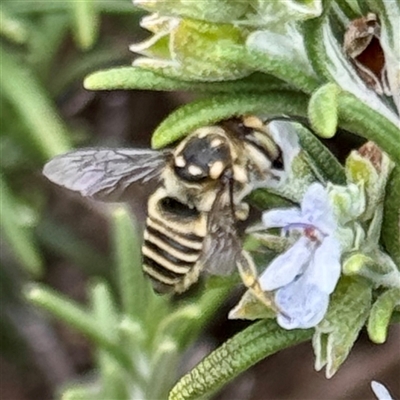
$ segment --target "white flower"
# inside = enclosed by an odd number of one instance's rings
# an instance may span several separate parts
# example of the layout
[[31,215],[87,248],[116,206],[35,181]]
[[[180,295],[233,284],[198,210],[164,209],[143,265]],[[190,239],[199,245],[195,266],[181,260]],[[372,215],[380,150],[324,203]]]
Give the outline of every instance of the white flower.
[[372,381],[371,383],[371,387],[378,400],[393,400],[389,392],[384,385],[376,381]]
[[275,258],[269,266],[260,277],[260,283],[263,291],[275,291],[275,302],[280,311],[277,319],[279,324],[286,329],[307,328],[316,326],[323,318],[327,310],[329,302],[329,296],[333,291],[339,278],[341,267],[340,262],[341,246],[335,235],[337,224],[326,189],[319,183],[312,183],[305,194],[301,204],[301,208],[280,209],[268,211],[263,214],[263,223],[268,228],[282,228],[284,232],[298,232],[302,235],[289,250]]

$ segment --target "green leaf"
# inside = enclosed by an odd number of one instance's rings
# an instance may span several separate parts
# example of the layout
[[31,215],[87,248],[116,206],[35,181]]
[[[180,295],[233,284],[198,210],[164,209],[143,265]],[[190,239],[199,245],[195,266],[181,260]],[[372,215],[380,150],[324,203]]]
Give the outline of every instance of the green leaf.
[[400,305],[400,289],[398,288],[388,290],[378,297],[378,298],[373,305],[370,314],[367,327],[369,336],[372,341],[380,344],[385,342],[387,338],[387,334],[392,315],[395,307]]
[[331,378],[337,371],[341,364],[345,361],[367,318],[371,307],[372,292],[372,288],[364,281],[342,276],[331,298],[330,305],[327,314],[322,322],[317,326],[313,339],[313,346],[316,357],[315,366],[316,370],[320,370],[326,365],[326,377]]
[[60,47],[68,34],[70,19],[68,13],[58,13],[54,14],[47,14],[43,15],[35,26],[31,28],[29,40],[29,53],[27,59],[27,63],[32,66],[32,69],[38,78],[39,78],[44,82],[48,83],[52,91],[52,83],[50,83],[54,78],[55,74],[53,69],[54,67],[54,61],[60,51]]
[[131,214],[125,206],[120,206],[113,212],[114,232],[113,236],[116,265],[117,267],[122,304],[124,312],[133,320],[142,320],[146,314],[146,305],[149,301],[151,296],[153,296],[149,281],[143,274],[141,257],[140,240],[136,229],[136,225]]
[[72,262],[86,273],[99,275],[100,274],[109,276],[110,270],[110,261],[107,256],[102,254],[84,239],[77,235],[74,231],[58,221],[53,220],[45,216],[37,227],[35,232],[40,243],[44,248],[63,257]]
[[149,383],[147,386],[145,399],[165,399],[173,382],[176,377],[175,373],[178,367],[179,361],[179,346],[175,341],[168,338],[165,338],[158,342],[151,364],[151,374],[149,378],[150,385]]
[[25,297],[34,304],[49,312],[54,316],[63,321],[77,330],[87,337],[98,346],[106,351],[125,369],[129,371],[134,371],[131,358],[121,348],[98,328],[96,318],[80,306],[55,291],[38,284],[30,284],[25,291]]
[[184,339],[188,337],[191,329],[196,323],[201,316],[201,308],[196,304],[188,304],[188,305],[179,307],[177,310],[168,315],[159,323],[157,335],[158,339],[155,340],[155,345],[158,346],[158,343],[165,337],[174,338],[176,348],[180,344],[180,348],[184,348],[183,343]]
[[43,274],[43,262],[40,253],[36,244],[32,230],[27,227],[21,225],[18,217],[20,213],[18,209],[18,200],[12,193],[1,174],[0,175],[0,190],[1,194],[0,217],[0,224],[2,233],[10,245],[15,256],[25,270],[37,278]]
[[132,89],[169,91],[180,90],[212,92],[264,92],[268,90],[290,88],[282,81],[269,75],[259,73],[255,73],[245,78],[231,81],[213,82],[191,82],[167,77],[147,69],[136,67],[119,67],[93,73],[84,79],[84,87],[89,90],[117,90],[121,89],[125,90]]
[[293,202],[292,202],[265,189],[258,189],[250,193],[248,197],[250,202],[261,210],[276,208],[280,208],[293,206]]
[[99,30],[99,19],[95,0],[81,0],[71,2],[74,27],[73,33],[79,46],[84,50],[91,48],[94,44],[97,38]]
[[358,3],[358,0],[339,0],[341,1],[336,1],[339,5],[341,10],[350,20],[355,19],[361,16],[362,12]]
[[335,184],[342,185],[346,185],[346,177],[344,168],[326,146],[321,143],[321,141],[306,128],[300,125],[296,129],[298,134],[301,146],[306,151],[308,160],[316,174],[324,180],[329,181]]
[[0,75],[0,86],[4,95],[13,105],[20,115],[21,118],[29,129],[29,135],[26,139],[41,157],[45,159],[50,158],[58,154],[67,152],[71,146],[67,130],[62,121],[59,117],[55,107],[52,103],[44,89],[31,73],[19,62],[10,54],[9,54],[0,46],[0,56],[2,64],[2,72]]
[[87,385],[79,385],[75,384],[68,385],[67,389],[65,389],[61,395],[61,400],[81,400],[96,399],[98,394],[98,388]]
[[276,313],[271,309],[266,307],[266,305],[253,295],[251,291],[247,290],[241,298],[238,304],[230,311],[229,315],[229,319],[245,319],[250,320],[263,319],[267,319],[276,317]]
[[[14,14],[36,14],[53,13],[69,11],[71,7],[71,3],[67,1],[46,1],[42,0],[18,1],[11,0],[6,3]],[[94,0],[96,8],[99,12],[122,14],[120,13],[129,14],[140,14],[144,12],[133,6],[131,2],[123,0],[115,1]]]
[[255,49],[238,46],[230,46],[221,49],[225,58],[229,58],[236,63],[240,63],[256,71],[270,74],[286,82],[292,86],[307,93],[312,93],[321,83],[317,76],[308,68],[299,63],[293,62],[293,60],[282,57],[276,55],[272,56],[261,51]]
[[22,44],[26,42],[29,36],[28,30],[23,21],[17,19],[8,13],[7,9],[3,4],[0,13],[0,34],[10,40],[18,44]]
[[[93,310],[93,314],[96,321],[96,326],[101,332],[105,336],[111,341],[117,343],[118,341],[118,330],[119,316],[108,285],[104,282],[99,281],[91,285],[91,302]],[[104,399],[111,399],[128,400],[129,396],[124,377],[124,372],[114,358],[106,351],[99,347],[96,352],[96,356],[102,383],[102,395]]]
[[323,138],[332,138],[336,132],[338,122],[337,99],[340,89],[335,83],[329,83],[322,86],[313,93],[310,99],[308,110],[309,118],[312,126],[316,133]]
[[338,99],[339,121],[339,125],[353,133],[363,137],[374,142],[391,157],[393,161],[400,164],[400,132],[399,125],[400,121],[394,122],[388,119],[379,112],[375,110],[365,103],[359,101],[354,95],[342,91],[339,95]]
[[381,236],[382,237],[382,241],[386,249],[400,270],[400,206],[399,202],[400,196],[400,168],[399,163],[393,170],[389,178],[386,188],[386,193],[384,203],[384,211]]
[[229,283],[214,289],[207,286],[200,296],[194,299],[189,303],[183,303],[179,308],[165,316],[159,323],[157,329],[156,337],[153,344],[157,347],[159,342],[166,337],[171,338],[175,341],[178,348],[181,351],[188,346],[191,341],[195,340],[198,334],[213,317],[217,310],[226,299],[232,289],[233,285],[230,281]]
[[196,399],[203,396],[209,395],[250,367],[262,359],[286,347],[300,343],[309,339],[312,334],[312,330],[298,330],[286,331],[279,327],[275,321],[260,321],[247,328],[226,342],[207,357],[190,372],[181,379],[171,391],[169,395],[169,400],[183,400]]
[[251,94],[217,95],[211,98],[203,99],[184,106],[169,115],[158,127],[154,133],[152,139],[152,146],[155,148],[161,148],[181,139],[197,128],[215,123],[221,120],[229,118],[233,116],[239,116],[252,113],[265,115],[296,115],[305,116],[307,111],[307,96],[296,92],[276,91],[272,91],[263,95]]
[[243,47],[247,32],[245,28],[231,24],[210,23],[196,19],[185,18],[181,19],[153,14],[152,18],[144,19],[141,24],[154,35],[142,42],[130,45],[130,50],[145,56],[135,59],[134,65],[153,70],[169,77],[187,80],[204,81],[216,81],[238,79],[249,75],[254,71],[239,62],[225,57],[224,50],[231,45]]
[[212,22],[225,22],[230,23],[234,20],[239,18],[244,15],[249,6],[248,2],[225,0],[210,0],[195,2],[194,1],[168,0],[155,1],[153,0],[140,0],[135,2],[135,5],[139,6],[151,12],[156,12],[162,15],[169,15],[185,17]]

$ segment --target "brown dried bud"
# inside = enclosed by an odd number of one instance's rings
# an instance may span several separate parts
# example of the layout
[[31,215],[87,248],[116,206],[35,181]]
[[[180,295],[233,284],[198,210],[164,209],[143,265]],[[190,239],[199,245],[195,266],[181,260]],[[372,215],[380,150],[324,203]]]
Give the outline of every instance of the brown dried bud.
[[369,141],[359,148],[358,152],[360,156],[370,161],[372,165],[379,174],[381,172],[383,155],[382,151],[374,142],[370,141]]
[[359,75],[369,87],[373,89],[379,94],[383,94],[385,85],[383,77],[385,73],[385,59],[383,50],[380,41],[380,25],[376,15],[370,12],[367,16],[353,20],[348,27],[345,33],[343,48],[345,52],[351,60]]

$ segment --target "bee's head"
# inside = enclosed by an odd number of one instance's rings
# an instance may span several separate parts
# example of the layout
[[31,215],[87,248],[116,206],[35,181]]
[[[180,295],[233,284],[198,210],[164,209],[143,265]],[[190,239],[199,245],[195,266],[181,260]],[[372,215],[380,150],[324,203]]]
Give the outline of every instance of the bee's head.
[[214,126],[212,127],[201,128],[197,130],[178,146],[174,154],[174,168],[176,173],[181,179],[191,182],[198,182],[209,179],[218,180],[223,172],[232,165],[231,154],[231,149],[223,129],[219,127]]

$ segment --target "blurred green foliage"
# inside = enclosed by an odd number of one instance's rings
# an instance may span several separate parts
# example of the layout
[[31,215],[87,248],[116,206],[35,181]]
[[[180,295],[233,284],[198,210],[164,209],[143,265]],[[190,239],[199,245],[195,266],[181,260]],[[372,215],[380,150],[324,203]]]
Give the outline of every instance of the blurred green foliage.
[[[228,294],[234,282],[216,280],[202,293],[178,301],[156,296],[141,273],[138,227],[126,207],[114,208],[111,217],[112,257],[104,256],[76,230],[58,220],[48,209],[52,192],[39,174],[44,162],[54,156],[90,142],[90,133],[84,125],[72,126],[60,110],[62,100],[75,85],[83,83],[90,90],[134,89],[167,90],[185,90],[202,93],[205,98],[180,108],[161,123],[152,138],[154,148],[163,147],[181,138],[194,128],[236,115],[261,112],[274,116],[284,114],[310,119],[314,131],[325,138],[332,137],[338,127],[375,142],[390,155],[395,164],[383,213],[382,242],[398,264],[398,172],[400,160],[398,118],[394,99],[368,98],[358,84],[347,86],[353,75],[336,41],[329,41],[347,21],[371,10],[381,14],[385,25],[392,26],[393,10],[377,1],[306,1],[298,14],[291,14],[292,1],[284,2],[285,12],[277,5],[277,20],[295,19],[305,43],[297,49],[280,31],[275,37],[285,50],[278,54],[265,45],[266,32],[256,28],[262,22],[257,13],[244,14],[243,1],[237,12],[234,29],[229,25],[231,13],[204,13],[212,20],[205,22],[184,17],[205,10],[182,7],[184,24],[179,28],[162,31],[160,43],[151,43],[134,67],[127,67],[130,61],[125,42],[109,35],[105,25],[115,27],[125,39],[137,32],[142,12],[133,7],[130,0],[32,1],[2,0],[0,13],[1,103],[0,186],[1,194],[0,225],[2,233],[0,263],[2,314],[0,325],[2,343],[14,343],[15,353],[3,346],[4,356],[22,365],[27,352],[35,352],[35,337],[27,336],[25,326],[28,318],[52,339],[53,328],[44,316],[32,308],[31,303],[82,333],[94,346],[95,374],[88,379],[71,383],[59,391],[63,399],[165,399],[173,385],[183,350],[194,341]],[[171,399],[187,399],[207,395],[267,355],[311,337],[311,331],[284,331],[271,321],[262,321],[243,331],[214,352],[181,380],[170,393]],[[328,365],[328,375],[333,374],[346,357],[367,318],[370,338],[378,343],[385,341],[390,320],[398,304],[398,288],[390,288],[373,298],[371,285],[353,277],[339,286],[346,296],[336,293],[337,300],[329,315],[336,330],[330,328],[330,349],[325,349],[328,334],[322,329],[314,338],[314,344],[325,357],[317,358],[317,367]],[[44,284],[55,258],[71,263],[93,278],[88,282],[88,304],[82,305]],[[323,180],[345,185],[345,170],[328,150],[306,128],[299,128],[300,141],[312,166]],[[342,314],[360,293],[364,294],[360,319],[344,335]],[[258,13],[266,12],[272,3],[256,1]],[[255,201],[266,208],[269,200],[258,193]],[[172,3],[171,15],[179,18],[180,10]],[[347,314],[348,319],[357,315],[358,303]],[[186,37],[195,37],[196,46],[187,46]],[[94,72],[118,64],[124,67]],[[216,27],[212,17],[225,24]],[[211,2],[222,11],[223,3]],[[178,55],[178,65],[169,63]],[[157,58],[161,53],[167,60]],[[249,34],[246,46],[243,39]]]

